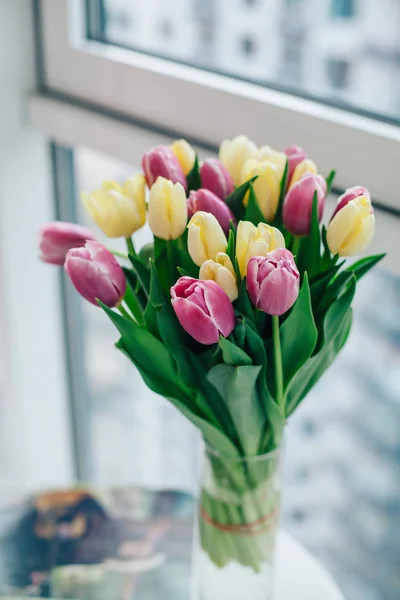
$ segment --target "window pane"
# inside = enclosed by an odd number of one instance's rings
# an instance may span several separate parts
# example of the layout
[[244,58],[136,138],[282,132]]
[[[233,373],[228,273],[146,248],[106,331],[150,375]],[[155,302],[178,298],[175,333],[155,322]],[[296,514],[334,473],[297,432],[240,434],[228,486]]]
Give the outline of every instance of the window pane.
[[[292,418],[287,438],[286,477],[284,500],[283,525],[318,556],[335,575],[348,600],[395,598],[399,588],[400,539],[398,534],[400,509],[399,434],[400,410],[400,279],[377,269],[360,282],[354,305],[354,325],[347,345],[335,364],[324,376]],[[118,336],[100,309],[82,301],[80,305],[84,316],[82,334],[74,343],[84,347],[85,363],[82,367],[89,391],[86,429],[89,441],[90,462],[94,468],[91,479],[101,483],[132,484],[195,490],[198,479],[199,441],[197,433],[169,403],[148,390],[131,364],[112,346]],[[104,179],[123,179],[138,170],[86,149],[75,150],[77,190],[93,190]],[[150,240],[149,230],[135,234],[135,244],[139,247]],[[125,250],[117,241],[105,240],[97,230],[100,239],[115,249]],[[93,227],[76,201],[80,222]]]
[[400,117],[400,2],[391,0],[322,0],[317,2],[313,0],[145,0],[102,0],[102,31],[97,32],[98,37],[112,43],[122,45],[194,65],[319,98],[332,103],[368,111],[396,119]]

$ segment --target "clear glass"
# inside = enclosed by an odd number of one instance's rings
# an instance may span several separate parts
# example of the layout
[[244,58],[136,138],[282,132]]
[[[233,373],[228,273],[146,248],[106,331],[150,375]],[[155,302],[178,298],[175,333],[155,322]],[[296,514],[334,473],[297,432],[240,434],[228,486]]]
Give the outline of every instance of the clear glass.
[[308,96],[348,108],[359,109],[396,119],[400,119],[400,3],[395,0],[123,0],[101,0],[103,30],[97,34],[102,40],[182,62]]
[[256,600],[269,600],[272,592],[273,560],[277,527],[280,512],[281,496],[281,450],[279,449],[262,456],[247,458],[234,458],[217,453],[207,446],[204,460],[203,475],[200,486],[196,543],[194,550],[193,581],[193,600],[242,600],[246,597]]

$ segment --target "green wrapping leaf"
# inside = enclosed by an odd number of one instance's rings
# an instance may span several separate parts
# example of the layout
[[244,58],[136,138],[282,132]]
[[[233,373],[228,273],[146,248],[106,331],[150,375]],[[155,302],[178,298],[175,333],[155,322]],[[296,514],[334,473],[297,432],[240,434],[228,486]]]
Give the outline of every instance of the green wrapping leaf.
[[129,254],[129,259],[132,265],[132,267],[142,289],[148,298],[149,291],[150,281],[150,274],[148,269],[142,262],[138,257],[131,254]]
[[324,251],[321,260],[321,270],[323,271],[331,269],[336,263],[339,257],[338,255],[332,255],[329,248],[327,241],[327,230],[325,225],[322,226],[321,237]]
[[201,180],[199,162],[197,154],[196,155],[194,165],[192,169],[188,174],[186,178],[187,180],[188,192],[202,188]]
[[140,285],[137,278],[135,274],[132,270],[125,267],[122,267],[126,279],[127,285],[124,300],[135,317],[138,322],[142,322],[142,313],[144,308],[146,304],[146,298],[144,294],[140,289]]
[[346,288],[355,275],[350,271],[343,271],[336,276],[326,287],[320,298],[318,305],[316,306],[315,315],[316,320],[319,321],[323,318],[326,312],[329,308]]
[[245,337],[246,328],[243,322],[238,322],[233,332],[233,335],[236,342],[236,345],[242,348],[244,347]]
[[386,256],[386,253],[365,257],[350,265],[347,270],[353,272],[355,276],[357,281],[358,281],[371,269]]
[[244,208],[243,201],[245,196],[249,189],[251,183],[252,183],[256,180],[258,176],[255,176],[240,186],[235,189],[225,200],[226,204],[230,207],[238,221],[242,219],[244,212]]
[[208,381],[216,388],[223,399],[230,412],[244,452],[248,456],[256,455],[260,446],[260,423],[263,423],[264,417],[256,389],[257,378],[261,370],[261,366],[241,366],[235,367],[231,365],[224,364],[220,364],[211,369],[207,376]]
[[312,309],[307,273],[305,273],[303,283],[297,300],[289,315],[280,328],[284,382],[284,388],[286,388],[294,376],[312,354],[317,341],[318,333],[314,320]]
[[253,186],[250,182],[249,189],[249,194],[248,203],[245,210],[244,216],[244,220],[252,222],[256,226],[261,222],[265,222],[265,219],[261,211]]
[[253,365],[252,360],[245,351],[227,339],[221,336],[220,339],[219,344],[222,351],[223,360],[225,364],[237,366],[244,365]]
[[280,193],[278,205],[276,213],[272,224],[276,227],[280,228],[283,222],[282,216],[283,212],[283,206],[286,193],[287,185],[288,182],[289,164],[287,159],[286,161],[285,167],[280,185]]
[[332,188],[333,182],[336,175],[336,171],[335,170],[331,170],[331,171],[326,179],[327,189],[326,196],[328,196]]
[[236,256],[235,251],[236,246],[235,237],[235,232],[231,229],[230,229],[228,237],[228,243],[226,253],[229,257],[231,259],[233,266],[235,263]]

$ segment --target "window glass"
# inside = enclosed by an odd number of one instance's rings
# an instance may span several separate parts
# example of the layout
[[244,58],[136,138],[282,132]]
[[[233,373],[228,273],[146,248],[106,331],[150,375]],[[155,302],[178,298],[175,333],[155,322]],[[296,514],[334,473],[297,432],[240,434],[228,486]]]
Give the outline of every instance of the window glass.
[[[360,282],[354,305],[354,324],[348,343],[336,362],[315,387],[290,421],[286,445],[286,476],[282,525],[323,561],[337,579],[347,600],[376,600],[396,598],[399,587],[400,539],[399,535],[400,495],[400,435],[400,279],[377,268]],[[86,429],[89,441],[90,461],[93,467],[92,481],[110,484],[138,484],[159,488],[163,487],[194,491],[197,485],[200,452],[198,433],[169,403],[148,390],[129,361],[112,347],[118,335],[100,309],[81,301],[84,327],[75,343],[84,348],[85,364],[81,366],[89,391]],[[76,149],[75,156],[77,190],[92,190],[104,179],[123,179],[138,170],[87,149]],[[150,232],[146,228],[134,235],[138,247],[150,240]],[[81,222],[93,227],[81,209],[77,198],[77,213]],[[103,243],[120,250],[124,249],[117,241],[106,240],[96,231]]]
[[400,99],[398,89],[400,74],[400,2],[392,0],[320,0],[200,0],[98,0],[102,11],[101,28],[92,35],[104,41],[150,53],[163,57],[280,88],[358,110],[363,110],[396,120],[400,117]]

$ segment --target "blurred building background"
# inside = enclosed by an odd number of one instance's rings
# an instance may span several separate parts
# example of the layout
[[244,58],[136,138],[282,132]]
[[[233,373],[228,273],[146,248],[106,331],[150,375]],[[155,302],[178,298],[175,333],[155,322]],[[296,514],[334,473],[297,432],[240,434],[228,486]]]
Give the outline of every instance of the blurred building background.
[[147,0],[143,2],[127,0],[104,0],[104,37],[113,42],[240,77],[289,88],[339,103],[343,103],[394,117],[400,115],[400,0],[258,0]]

